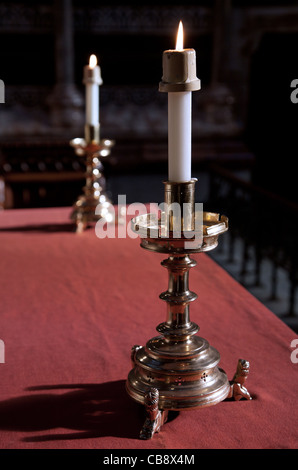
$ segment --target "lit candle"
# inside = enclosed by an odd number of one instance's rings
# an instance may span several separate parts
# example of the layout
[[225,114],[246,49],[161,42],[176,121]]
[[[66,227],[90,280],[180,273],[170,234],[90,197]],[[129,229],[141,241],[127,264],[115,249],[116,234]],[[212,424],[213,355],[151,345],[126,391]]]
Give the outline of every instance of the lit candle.
[[196,54],[194,49],[183,49],[183,28],[181,20],[180,22],[177,36],[176,49],[164,51],[163,56],[163,76],[159,86],[159,90],[168,93],[168,181],[181,182],[191,180],[191,127],[192,99],[191,92],[200,89],[200,81],[196,76]]
[[100,68],[97,64],[97,59],[94,54],[90,56],[89,65],[84,67],[84,77],[83,82],[86,86],[86,124],[93,126],[98,126],[99,122],[99,87],[102,83],[101,72]]

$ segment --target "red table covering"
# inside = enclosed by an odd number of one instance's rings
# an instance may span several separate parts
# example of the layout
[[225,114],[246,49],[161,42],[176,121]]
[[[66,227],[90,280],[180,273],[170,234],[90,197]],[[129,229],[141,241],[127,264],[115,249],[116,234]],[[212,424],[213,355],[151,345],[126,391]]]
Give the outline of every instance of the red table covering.
[[190,307],[191,319],[200,325],[200,333],[221,353],[221,366],[232,380],[239,357],[249,360],[251,369],[246,385],[253,397],[251,401],[225,401],[212,407],[179,412],[149,441],[139,440],[138,435],[144,421],[144,409],[129,398],[125,390],[125,381],[130,368],[130,349],[135,344],[142,345],[156,333],[155,327],[166,317],[166,304],[159,299],[159,294],[167,288],[167,271],[159,265],[166,256],[143,250],[135,238],[98,238],[92,228],[79,235],[73,231],[69,220],[70,208],[15,210],[0,212],[0,260],[1,272],[0,295],[0,337],[5,348],[5,362],[0,364],[0,449],[283,449],[298,448],[297,409],[298,364],[291,360],[292,342],[296,334],[250,294],[205,254],[193,255],[199,265],[190,271],[190,287],[199,297]]

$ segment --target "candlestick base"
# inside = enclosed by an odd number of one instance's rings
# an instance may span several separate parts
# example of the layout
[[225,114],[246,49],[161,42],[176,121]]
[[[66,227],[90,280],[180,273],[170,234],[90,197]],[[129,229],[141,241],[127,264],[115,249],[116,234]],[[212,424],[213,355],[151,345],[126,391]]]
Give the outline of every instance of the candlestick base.
[[[167,304],[167,320],[156,327],[160,335],[149,340],[145,346],[134,346],[131,353],[132,367],[126,382],[126,388],[129,395],[137,402],[145,405],[147,416],[139,438],[149,439],[165,424],[168,410],[188,410],[215,405],[227,398],[251,398],[243,385],[249,371],[249,363],[244,360],[239,360],[237,371],[232,381],[228,380],[226,373],[219,366],[220,354],[207,340],[196,335],[199,329],[198,325],[190,321],[189,312],[189,304],[197,299],[197,295],[188,289],[189,270],[197,263],[188,256],[192,253],[199,253],[211,250],[217,246],[219,235],[228,230],[228,218],[215,213],[205,212],[201,213],[194,211],[194,231],[186,230],[178,237],[154,214],[141,215],[132,220],[132,229],[140,235],[141,247],[154,252],[165,253],[169,256],[161,263],[168,271],[169,279],[168,290],[159,295]],[[203,221],[202,227],[197,222],[198,218]],[[182,191],[187,189],[188,183]]]
[[105,180],[103,172],[103,166],[100,159],[105,158],[110,154],[114,141],[107,139],[103,139],[98,141],[94,140],[88,144],[85,139],[79,138],[71,140],[70,145],[74,148],[77,155],[85,159],[86,169],[86,184],[83,188],[83,193],[78,199],[74,205],[71,215],[71,219],[75,221],[76,225],[76,232],[83,232],[91,223],[96,222],[100,219],[105,219],[107,223],[114,221],[114,210],[111,202],[105,191]]

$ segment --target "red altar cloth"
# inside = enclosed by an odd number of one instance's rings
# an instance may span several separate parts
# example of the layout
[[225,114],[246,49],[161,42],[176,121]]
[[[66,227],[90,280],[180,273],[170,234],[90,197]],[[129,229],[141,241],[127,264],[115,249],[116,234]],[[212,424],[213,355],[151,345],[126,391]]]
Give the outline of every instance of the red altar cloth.
[[221,354],[221,366],[232,380],[239,357],[250,361],[251,369],[246,385],[254,400],[237,402],[225,401],[211,407],[181,412],[167,423],[151,441],[138,440],[138,435],[144,421],[144,409],[129,398],[125,390],[125,381],[130,368],[130,348],[136,344],[142,345],[156,333],[155,327],[166,318],[166,304],[157,297],[167,288],[167,271],[159,265],[166,256],[141,249],[137,239],[97,238],[93,228],[79,235],[73,232],[69,220],[70,208],[2,211],[0,215],[0,260],[1,272],[0,337],[5,347],[5,363],[0,363],[0,448],[5,449],[198,449],[277,449],[298,447],[298,408],[298,365],[291,361],[291,342],[297,335],[250,294],[205,254],[193,255],[199,265],[190,271],[190,287],[199,297],[190,307],[191,320],[199,324],[200,332]]

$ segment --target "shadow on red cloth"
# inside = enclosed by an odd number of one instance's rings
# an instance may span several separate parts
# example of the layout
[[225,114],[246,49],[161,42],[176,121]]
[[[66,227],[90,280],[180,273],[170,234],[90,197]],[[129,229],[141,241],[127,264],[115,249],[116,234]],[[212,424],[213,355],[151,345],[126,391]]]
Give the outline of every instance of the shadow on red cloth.
[[[99,384],[80,384],[32,387],[26,390],[33,392],[51,390],[56,390],[58,393],[32,393],[0,402],[0,429],[24,432],[38,432],[52,429],[52,433],[43,434],[24,438],[23,441],[30,442],[95,438],[107,436],[137,439],[145,418],[145,411],[143,406],[136,403],[129,397],[125,389],[125,380]],[[74,432],[58,433],[56,429],[76,430]],[[69,390],[65,393],[60,391]]]
[[46,233],[65,232],[75,232],[76,230],[76,225],[72,223],[63,223],[59,224],[44,224],[28,225],[8,227],[2,227],[0,228],[0,232],[42,232]]

